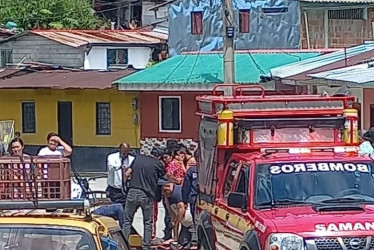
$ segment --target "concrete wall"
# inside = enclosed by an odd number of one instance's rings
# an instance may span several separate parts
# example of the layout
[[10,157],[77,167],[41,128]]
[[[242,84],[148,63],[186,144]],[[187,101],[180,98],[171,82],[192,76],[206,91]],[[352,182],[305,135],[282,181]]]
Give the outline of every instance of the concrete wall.
[[128,65],[131,65],[135,69],[145,69],[150,59],[152,50],[150,47],[110,47],[94,46],[87,54],[86,52],[84,70],[107,70],[107,49],[128,49]]
[[[196,143],[198,136],[198,129],[200,118],[195,114],[196,110],[196,105],[195,96],[205,94],[201,92],[140,92],[141,122],[141,138],[140,142],[141,146],[141,152],[148,154],[153,146],[165,145],[167,139],[178,139],[193,151],[196,147]],[[181,133],[168,133],[159,131],[159,96],[176,97],[181,97]]]
[[[26,143],[32,145],[44,145],[46,142],[46,136],[49,132],[58,130],[57,115],[57,103],[60,101],[72,101],[73,139],[73,144],[77,146],[104,147],[117,147],[122,140],[126,140],[134,147],[138,146],[139,136],[139,125],[134,125],[132,122],[133,111],[131,105],[131,100],[137,97],[138,93],[129,93],[112,89],[104,90],[52,90],[48,89],[24,90],[0,90],[0,106],[5,108],[0,110],[0,120],[15,120],[15,131],[22,131],[22,120],[21,101],[35,101],[36,129],[36,133],[21,134]],[[111,106],[111,135],[96,135],[96,102],[109,102]]]
[[[198,125],[201,118],[195,115],[196,109],[196,104],[195,97],[204,93],[192,92],[140,92],[140,103],[142,112],[140,116],[141,120],[141,138],[153,137],[160,138],[186,138],[197,139],[198,134],[197,133]],[[176,97],[181,96],[181,113],[182,117],[181,132],[179,133],[163,133],[159,131],[159,96]]]
[[48,39],[43,37],[32,34],[28,34],[8,41],[0,44],[0,49],[13,49],[13,63],[19,63],[25,56],[29,60],[54,64],[70,67],[83,67],[84,59],[84,48],[76,48],[70,47]]
[[[57,105],[58,101],[70,101],[72,102],[73,164],[81,170],[88,171],[99,171],[104,169],[106,155],[111,152],[115,151],[119,144],[124,141],[129,142],[132,148],[139,148],[139,130],[140,124],[132,124],[132,116],[135,112],[131,108],[131,100],[137,97],[138,93],[130,93],[119,91],[113,89],[103,90],[45,90],[39,89],[33,90],[0,90],[0,106],[5,108],[0,109],[0,120],[15,120],[15,131],[22,131],[22,101],[35,101],[36,129],[36,133],[22,133],[21,137],[27,146],[26,152],[36,154],[39,149],[46,144],[46,136],[50,131],[58,132],[58,122]],[[96,135],[96,102],[110,102],[111,106],[111,135]]]
[[301,25],[302,29],[301,39],[303,48],[308,48],[307,44],[307,40],[304,11],[307,13],[309,37],[310,39],[310,45],[312,49],[325,48],[325,34],[328,34],[328,47],[333,48],[349,47],[354,45],[361,44],[365,41],[369,40],[373,40],[372,27],[372,21],[374,18],[374,8],[367,8],[367,20],[361,19],[362,20],[339,19],[328,19],[327,25],[328,31],[326,32],[324,24],[325,13],[328,9],[320,8],[310,9],[302,7],[301,15],[302,21]]

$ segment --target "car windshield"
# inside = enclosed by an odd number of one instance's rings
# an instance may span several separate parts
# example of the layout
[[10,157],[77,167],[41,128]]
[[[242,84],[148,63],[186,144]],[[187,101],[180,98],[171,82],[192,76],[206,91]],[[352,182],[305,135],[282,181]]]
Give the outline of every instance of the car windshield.
[[92,236],[87,232],[79,230],[75,230],[63,227],[64,228],[51,228],[45,227],[41,228],[37,227],[10,226],[8,227],[0,226],[0,250],[76,250],[86,250],[97,249],[93,242]]
[[374,202],[374,170],[371,162],[342,162],[295,162],[264,164],[259,164],[256,168],[256,179],[255,206],[260,208],[264,206],[276,206],[298,204],[322,204],[359,202]]

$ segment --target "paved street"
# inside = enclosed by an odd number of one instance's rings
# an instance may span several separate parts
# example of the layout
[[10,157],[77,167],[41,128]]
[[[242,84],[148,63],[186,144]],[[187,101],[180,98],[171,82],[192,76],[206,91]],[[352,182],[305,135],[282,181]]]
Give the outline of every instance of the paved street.
[[[164,211],[162,203],[159,203],[159,215],[157,223],[157,237],[163,237],[163,233],[164,225],[163,221],[164,215]],[[100,190],[102,191],[106,189],[106,185],[107,181],[106,178],[101,178],[90,182],[90,186],[93,191]],[[143,234],[143,230],[142,215],[141,210],[138,210],[138,211],[135,216],[134,223],[134,227],[141,235]]]

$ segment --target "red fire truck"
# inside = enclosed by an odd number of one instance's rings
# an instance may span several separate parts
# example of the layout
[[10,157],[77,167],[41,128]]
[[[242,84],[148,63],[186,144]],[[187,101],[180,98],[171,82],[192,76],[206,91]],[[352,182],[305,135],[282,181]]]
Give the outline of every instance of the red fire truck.
[[[196,223],[200,249],[281,250],[317,250],[374,249],[374,167],[371,158],[358,156],[357,110],[352,109],[353,96],[332,95],[288,95],[267,96],[262,86],[217,85],[212,95],[197,96],[198,108],[197,114],[201,116],[199,131],[199,191],[196,210]],[[231,88],[232,96],[223,95],[222,88]],[[253,96],[252,88],[257,88],[261,94]]]

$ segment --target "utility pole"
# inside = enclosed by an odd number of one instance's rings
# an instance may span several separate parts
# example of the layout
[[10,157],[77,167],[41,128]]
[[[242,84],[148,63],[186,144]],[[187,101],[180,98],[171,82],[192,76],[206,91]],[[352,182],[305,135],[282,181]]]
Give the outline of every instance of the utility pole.
[[[233,4],[232,0],[223,0],[223,11],[224,35],[223,33],[224,39],[224,46],[223,50],[224,56],[223,64],[224,74],[224,83],[228,84],[232,84],[236,83],[235,80],[235,73],[234,50],[234,44],[235,28],[234,17]],[[232,95],[232,88],[228,87],[225,91],[225,95]]]

